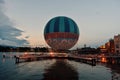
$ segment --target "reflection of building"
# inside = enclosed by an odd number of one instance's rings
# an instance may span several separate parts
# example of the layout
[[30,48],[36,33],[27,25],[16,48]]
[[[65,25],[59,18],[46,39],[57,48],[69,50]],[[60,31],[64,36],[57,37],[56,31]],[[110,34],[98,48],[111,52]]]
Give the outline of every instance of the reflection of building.
[[116,54],[117,53],[120,53],[120,34],[116,35],[118,36],[114,36],[115,49]]

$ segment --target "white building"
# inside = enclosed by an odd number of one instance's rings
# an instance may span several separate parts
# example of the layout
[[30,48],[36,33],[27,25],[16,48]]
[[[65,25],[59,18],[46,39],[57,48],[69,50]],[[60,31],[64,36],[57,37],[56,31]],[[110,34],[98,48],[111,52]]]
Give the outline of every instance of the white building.
[[115,34],[114,39],[115,49],[115,53],[120,53],[120,34],[116,35]]

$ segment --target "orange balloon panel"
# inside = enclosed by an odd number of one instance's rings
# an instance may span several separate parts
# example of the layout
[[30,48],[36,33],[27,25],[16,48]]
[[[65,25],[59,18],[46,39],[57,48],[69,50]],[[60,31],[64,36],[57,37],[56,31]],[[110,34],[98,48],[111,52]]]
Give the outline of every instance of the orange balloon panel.
[[51,34],[47,34],[45,35],[45,39],[48,45],[55,49],[67,50],[68,49],[72,48],[76,43],[78,39],[79,35],[71,33],[53,33]]

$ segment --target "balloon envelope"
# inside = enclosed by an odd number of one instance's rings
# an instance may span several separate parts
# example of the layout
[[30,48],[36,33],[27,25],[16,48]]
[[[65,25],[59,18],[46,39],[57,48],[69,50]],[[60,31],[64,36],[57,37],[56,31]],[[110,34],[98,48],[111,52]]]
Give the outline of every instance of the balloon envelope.
[[53,48],[53,49],[62,50],[66,50],[71,48],[75,45],[78,40],[79,36],[79,30],[77,24],[71,19],[67,17],[61,16],[53,18],[46,24],[44,31],[44,36],[45,40],[49,46]]

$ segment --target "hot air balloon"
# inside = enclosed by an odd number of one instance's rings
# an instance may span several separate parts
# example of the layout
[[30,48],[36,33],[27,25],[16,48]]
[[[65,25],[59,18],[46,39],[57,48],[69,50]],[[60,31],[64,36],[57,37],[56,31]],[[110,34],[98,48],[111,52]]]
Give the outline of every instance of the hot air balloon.
[[58,50],[67,50],[71,48],[77,43],[79,36],[79,30],[77,24],[70,18],[63,16],[60,16],[52,18],[50,21],[49,20],[45,27],[44,32],[44,37],[47,44],[52,48]]

